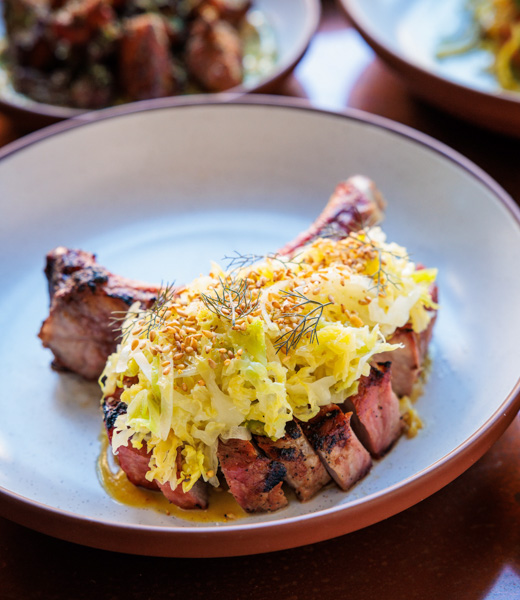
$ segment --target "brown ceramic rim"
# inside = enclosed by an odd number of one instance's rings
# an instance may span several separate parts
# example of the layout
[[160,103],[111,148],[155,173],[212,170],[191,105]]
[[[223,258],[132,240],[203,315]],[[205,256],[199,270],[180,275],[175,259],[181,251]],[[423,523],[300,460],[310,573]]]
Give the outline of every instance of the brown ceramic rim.
[[[305,26],[300,44],[294,48],[289,59],[277,65],[275,69],[266,77],[260,79],[256,85],[250,87],[242,85],[237,86],[226,91],[223,95],[233,94],[238,96],[250,93],[266,94],[274,92],[278,84],[289,76],[304,56],[319,25],[321,14],[321,0],[297,0],[305,6]],[[30,127],[46,126],[70,118],[75,118],[90,111],[75,109],[31,101],[30,107],[3,99],[0,99],[0,108],[14,117],[25,119],[25,124]]]
[[353,0],[336,0],[348,19],[381,59],[391,67],[406,83],[413,92],[427,102],[435,105],[456,117],[469,121],[481,127],[511,136],[520,137],[520,96],[506,91],[499,94],[488,93],[448,80],[409,61],[401,55],[395,52],[381,41],[355,8]]
[[[174,529],[152,526],[131,526],[87,518],[45,505],[0,488],[0,514],[15,522],[51,536],[100,549],[152,556],[173,557],[225,557],[270,552],[318,542],[358,530],[397,514],[431,495],[455,479],[479,459],[504,432],[520,408],[520,376],[513,388],[489,420],[454,450],[419,473],[381,491],[353,502],[347,507],[334,507],[311,514],[274,522],[228,525],[224,528],[213,527],[185,527]],[[310,111],[334,118],[360,122],[367,126],[386,130],[446,157],[491,191],[498,202],[507,209],[512,220],[520,227],[520,210],[509,195],[489,176],[477,166],[454,150],[422,133],[384,118],[353,110],[338,113],[314,108],[306,101],[269,96],[223,96],[219,95],[161,99],[108,109],[55,124],[12,143],[0,150],[0,161],[41,141],[102,120],[123,117],[137,112],[163,110],[196,110],[198,106],[218,106],[222,110],[232,109],[231,105],[261,106],[274,109]]]

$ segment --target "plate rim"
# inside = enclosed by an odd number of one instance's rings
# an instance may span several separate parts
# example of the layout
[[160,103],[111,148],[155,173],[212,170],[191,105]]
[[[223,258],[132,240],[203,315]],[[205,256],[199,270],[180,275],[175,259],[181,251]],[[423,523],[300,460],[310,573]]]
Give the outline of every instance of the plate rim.
[[[460,475],[485,453],[507,428],[520,408],[520,374],[515,385],[487,421],[476,431],[450,452],[422,470],[382,490],[351,502],[346,512],[341,505],[276,521],[242,524],[238,522],[220,528],[213,525],[181,528],[117,523],[104,519],[96,520],[32,500],[0,486],[0,515],[51,536],[101,549],[142,555],[172,557],[218,557],[247,555],[291,548],[332,538],[360,529],[401,512],[439,490]],[[224,102],[220,95],[161,99],[107,109],[55,124],[35,132],[0,149],[0,162],[37,143],[79,127],[85,127],[106,120],[149,111],[212,106],[221,110],[231,109],[234,105],[305,111],[353,121],[397,134],[440,154],[467,172],[492,192],[492,200],[508,210],[508,215],[520,228],[520,209],[500,185],[479,167],[458,152],[429,136],[404,125],[354,109],[335,111],[314,107],[308,101],[266,96],[228,96]],[[301,527],[308,521],[313,527]],[[388,499],[393,501],[390,509]]]
[[[364,16],[361,3],[357,0],[336,0],[348,20],[380,58],[404,79],[411,90],[424,100],[441,108],[454,116],[471,122],[484,128],[488,128],[509,136],[520,136],[520,94],[504,90],[495,93],[487,92],[442,76],[434,71],[426,68],[407,58],[405,54],[396,51],[379,39],[377,28],[373,27]],[[478,101],[481,110],[476,116],[468,109],[468,100]],[[492,119],[491,124],[482,118]],[[444,100],[449,94],[450,102]],[[507,112],[507,119],[502,115]]]
[[[251,93],[265,94],[271,92],[278,83],[286,78],[294,69],[306,53],[319,26],[322,11],[321,0],[296,0],[303,6],[304,26],[299,35],[299,42],[283,62],[278,63],[269,75],[258,79],[254,85],[241,84],[223,92],[221,94],[245,95]],[[46,125],[66,119],[74,119],[93,111],[90,109],[78,109],[70,107],[44,103],[33,100],[29,97],[22,94],[29,102],[27,106],[10,100],[0,93],[0,107],[11,114],[32,119]],[[179,98],[185,96],[171,96],[167,98]],[[140,102],[139,101],[127,103],[123,106]],[[0,70],[5,70],[4,66],[0,66]],[[209,93],[206,95],[221,95]],[[0,0],[0,9],[3,2]],[[116,108],[116,106],[110,106],[109,108]]]

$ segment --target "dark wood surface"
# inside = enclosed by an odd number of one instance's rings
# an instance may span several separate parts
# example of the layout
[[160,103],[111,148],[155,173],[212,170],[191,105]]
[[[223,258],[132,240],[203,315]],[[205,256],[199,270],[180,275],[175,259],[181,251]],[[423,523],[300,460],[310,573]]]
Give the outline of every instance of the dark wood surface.
[[[454,482],[421,503],[392,518],[355,533],[310,546],[268,554],[236,558],[210,559],[166,559],[134,556],[95,550],[48,537],[0,518],[0,599],[113,599],[212,598],[246,600],[367,599],[520,599],[520,419],[518,415],[504,435],[480,460]],[[321,28],[295,73],[277,92],[307,98],[318,106],[340,110],[348,106],[391,118],[424,132],[452,146],[488,172],[520,203],[520,140],[499,135],[455,120],[411,96],[402,82],[377,59],[334,4],[325,2]],[[24,125],[0,113],[0,146],[23,135]]]

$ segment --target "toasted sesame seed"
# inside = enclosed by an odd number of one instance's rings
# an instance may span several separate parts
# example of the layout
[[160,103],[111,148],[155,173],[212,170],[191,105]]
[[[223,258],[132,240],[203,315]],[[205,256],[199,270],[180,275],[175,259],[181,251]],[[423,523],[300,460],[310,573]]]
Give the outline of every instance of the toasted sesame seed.
[[210,478],[214,477],[215,476],[215,472],[212,470],[208,470],[206,474],[207,477]]
[[183,352],[179,352],[173,355],[173,360],[176,361],[182,359],[184,357],[184,353]]
[[184,391],[186,392],[188,388],[187,389],[187,385],[184,381],[181,386],[183,390]]
[[231,359],[227,358],[229,359],[227,359],[224,361],[224,365],[227,366],[231,363]]
[[136,349],[139,344],[139,340],[137,339],[135,339],[132,341],[131,348],[132,351]]
[[211,345],[206,345],[204,349],[205,353],[209,353],[211,351],[212,347]]
[[206,385],[204,380],[201,379],[197,381],[198,385],[204,387]]
[[171,370],[171,367],[168,365],[167,367],[163,369],[163,375],[165,375],[165,376],[169,374]]
[[209,358],[208,361],[209,366],[213,369],[214,369],[217,365],[213,359]]

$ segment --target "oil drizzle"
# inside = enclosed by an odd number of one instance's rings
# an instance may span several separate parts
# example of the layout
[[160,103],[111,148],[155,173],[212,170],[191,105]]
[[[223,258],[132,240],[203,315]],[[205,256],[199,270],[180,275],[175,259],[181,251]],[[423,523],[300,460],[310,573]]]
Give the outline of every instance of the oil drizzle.
[[231,494],[224,490],[211,487],[210,492],[209,505],[207,509],[184,510],[170,503],[160,492],[149,490],[133,485],[119,466],[110,449],[106,432],[101,433],[101,449],[97,463],[98,478],[105,491],[116,501],[122,504],[133,507],[154,510],[163,514],[194,522],[228,522],[247,516],[246,512],[239,506]]

